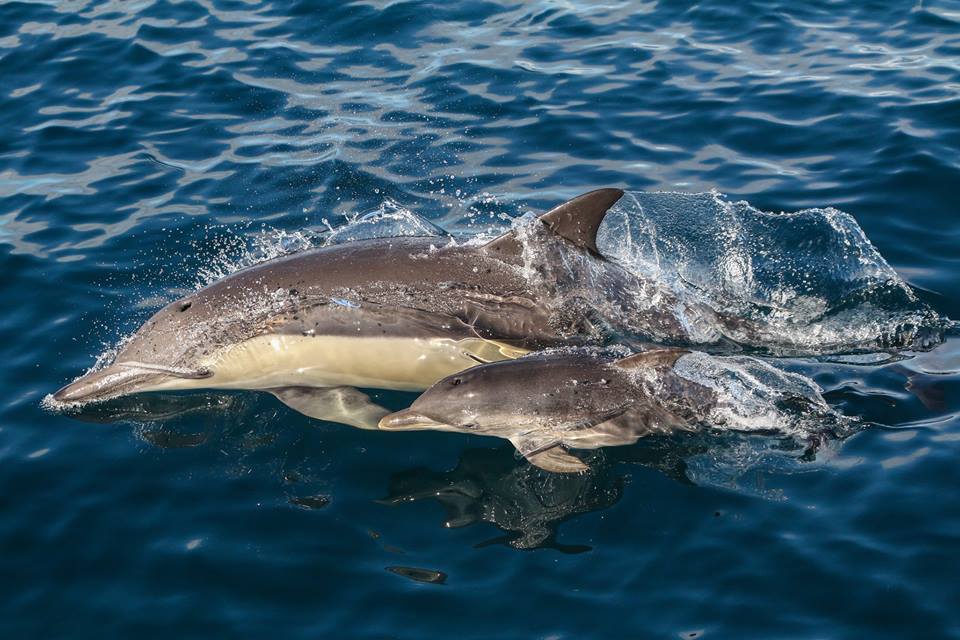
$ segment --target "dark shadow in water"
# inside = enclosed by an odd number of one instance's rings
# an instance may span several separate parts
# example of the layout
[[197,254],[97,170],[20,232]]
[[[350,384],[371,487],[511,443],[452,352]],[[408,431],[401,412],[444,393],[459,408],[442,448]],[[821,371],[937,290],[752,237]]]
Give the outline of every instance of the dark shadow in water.
[[445,585],[448,577],[446,573],[436,570],[413,567],[399,566],[387,566],[386,571],[399,575],[415,582],[431,584]]
[[70,417],[83,422],[104,424],[124,422],[147,423],[165,423],[195,415],[200,416],[213,413],[227,415],[236,410],[238,406],[244,404],[244,398],[239,394],[230,394],[211,392],[193,392],[184,394],[143,394],[118,398],[102,402],[89,404],[67,412]]
[[538,468],[517,457],[512,447],[505,446],[489,449],[466,449],[454,470],[440,472],[421,467],[397,473],[391,479],[387,496],[379,501],[385,504],[396,505],[424,500],[437,500],[446,510],[443,526],[449,528],[463,527],[479,522],[488,522],[503,530],[506,534],[476,545],[505,544],[517,549],[552,548],[565,553],[579,553],[591,550],[588,545],[558,542],[557,531],[560,524],[583,514],[611,507],[623,496],[627,471],[623,463],[654,468],[683,484],[694,484],[687,472],[687,458],[710,451],[708,438],[676,436],[650,439],[637,446],[578,453],[591,468],[583,474],[554,474]]
[[280,480],[289,505],[299,509],[318,510],[326,508],[331,502],[328,467],[332,457],[325,451],[317,451],[314,426],[348,430],[352,428],[308,419],[288,410],[268,394],[247,392],[204,391],[200,392],[141,394],[89,405],[69,414],[72,418],[89,423],[131,425],[134,437],[153,447],[167,450],[199,448],[207,450],[207,470],[235,477],[256,475]]
[[451,471],[437,472],[422,467],[398,473],[391,478],[387,497],[380,501],[385,504],[399,504],[428,499],[437,500],[447,510],[443,526],[453,528],[466,526],[479,522],[490,522],[508,534],[477,545],[506,544],[518,549],[550,547],[566,553],[578,553],[589,550],[588,546],[577,544],[562,544],[556,541],[556,528],[561,522],[582,514],[607,508],[619,500],[623,490],[623,475],[616,472],[613,465],[599,461],[603,456],[597,453],[584,458],[592,467],[584,474],[552,474],[516,458],[512,446],[502,446],[494,449],[468,449],[463,452],[456,468]]
[[102,424],[129,423],[135,425],[135,434],[145,442],[162,449],[176,449],[200,446],[208,442],[212,436],[211,429],[202,427],[217,422],[219,428],[236,419],[230,417],[242,415],[252,401],[243,394],[231,394],[210,392],[179,394],[146,394],[124,397],[84,406],[68,413],[73,418],[82,422]]
[[[576,452],[591,468],[583,474],[551,474],[518,457],[511,445],[464,449],[456,468],[443,472],[420,467],[392,474],[387,496],[377,502],[392,505],[435,499],[446,511],[443,527],[454,528],[487,521],[505,533],[477,545],[505,544],[517,549],[552,548],[564,553],[582,553],[591,549],[585,544],[557,540],[558,527],[564,522],[587,513],[607,509],[621,499],[630,469],[634,465],[655,469],[681,484],[721,487],[750,495],[778,499],[754,479],[766,472],[795,473],[811,467],[821,447],[834,448],[841,440],[834,434],[821,434],[802,441],[775,435],[724,433],[689,433],[647,438],[633,446]],[[88,422],[104,423],[127,422],[134,424],[136,435],[150,445],[166,449],[205,446],[225,455],[228,474],[243,475],[254,469],[280,478],[291,506],[309,510],[323,509],[330,503],[328,457],[309,444],[303,425],[327,425],[318,421],[278,419],[287,411],[263,394],[208,392],[183,394],[146,394],[93,405],[73,417]]]
[[838,443],[825,435],[802,443],[789,438],[759,435],[703,433],[649,438],[633,446],[577,453],[591,468],[583,474],[554,474],[540,469],[517,457],[511,446],[465,449],[456,467],[448,472],[420,467],[396,473],[391,478],[387,496],[378,501],[389,506],[427,500],[438,501],[446,511],[442,527],[457,528],[483,522],[492,523],[506,534],[475,545],[505,544],[517,549],[551,548],[566,553],[582,553],[591,549],[588,545],[562,542],[557,539],[557,528],[564,522],[584,514],[609,508],[621,499],[630,467],[634,465],[655,469],[682,484],[719,486],[743,493],[774,499],[779,497],[763,487],[755,471],[796,472],[806,470],[805,463],[814,461],[820,448],[829,443]]

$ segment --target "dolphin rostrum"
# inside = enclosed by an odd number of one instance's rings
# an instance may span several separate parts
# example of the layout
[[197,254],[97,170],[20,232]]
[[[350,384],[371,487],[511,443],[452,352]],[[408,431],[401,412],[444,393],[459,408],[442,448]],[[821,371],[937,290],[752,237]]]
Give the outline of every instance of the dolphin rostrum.
[[[533,350],[562,344],[595,343],[604,339],[594,308],[583,300],[584,287],[598,284],[581,282],[583,264],[599,262],[595,236],[607,210],[624,194],[620,189],[602,189],[579,196],[540,216],[523,231],[518,227],[484,245],[459,244],[434,237],[401,237],[360,241],[319,248],[281,257],[238,271],[162,308],[125,342],[110,365],[88,373],[54,393],[54,402],[76,404],[148,391],[209,388],[266,390],[305,415],[371,428],[386,412],[352,387],[421,391],[443,377],[481,363],[517,357]],[[651,321],[653,335],[683,333],[678,323]],[[613,281],[631,281],[625,271],[609,263]],[[541,241],[537,253],[528,249],[534,236]]]
[[[793,407],[824,417],[834,416],[811,381],[796,374],[785,373],[750,357],[719,358],[675,348],[656,348],[619,359],[596,349],[549,350],[506,362],[489,363],[449,376],[430,387],[407,409],[386,416],[378,423],[381,430],[442,430],[507,438],[532,464],[556,473],[585,471],[588,467],[565,448],[589,449],[630,444],[647,435],[696,430],[703,426],[727,426],[737,429],[770,429],[791,415],[779,409]],[[755,390],[763,388],[764,378],[777,384],[766,399]],[[696,371],[705,367],[716,367],[714,375],[700,378]],[[693,358],[689,365],[680,358]]]

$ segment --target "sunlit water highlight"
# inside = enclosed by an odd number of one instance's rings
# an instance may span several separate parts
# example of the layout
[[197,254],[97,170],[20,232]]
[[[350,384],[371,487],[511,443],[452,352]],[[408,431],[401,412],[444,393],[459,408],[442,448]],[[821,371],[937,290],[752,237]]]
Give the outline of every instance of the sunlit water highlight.
[[[325,242],[355,216],[411,213],[455,235],[488,237],[528,211],[539,211],[590,188],[621,185],[638,193],[629,248],[657,245],[660,259],[635,264],[670,275],[682,260],[685,279],[708,304],[747,303],[745,313],[771,313],[781,335],[836,308],[824,334],[894,320],[890,310],[960,318],[956,186],[960,175],[960,18],[948,2],[827,4],[457,3],[12,2],[0,5],[0,253],[5,311],[0,317],[4,369],[0,417],[2,637],[209,637],[213,636],[356,637],[954,637],[960,635],[957,601],[960,466],[960,355],[956,339],[906,359],[778,358],[777,365],[815,379],[831,406],[871,426],[844,440],[825,442],[811,459],[801,445],[763,434],[688,434],[590,454],[592,472],[578,477],[553,477],[516,459],[510,447],[458,434],[364,432],[307,420],[260,394],[218,393],[150,397],[101,407],[83,421],[42,411],[39,400],[84,369],[161,305],[245,264]],[[753,260],[715,261],[698,241],[679,246],[684,220],[650,205],[657,192],[707,194],[725,193],[725,217],[696,217],[700,237],[734,229],[730,218],[751,211],[836,210],[841,231],[852,215],[884,263],[865,253],[864,278],[899,277],[865,314],[860,280],[818,270],[830,243],[808,247],[775,233],[768,272]],[[380,393],[377,400],[400,409],[411,395]],[[741,233],[728,236],[737,250],[757,249]]]

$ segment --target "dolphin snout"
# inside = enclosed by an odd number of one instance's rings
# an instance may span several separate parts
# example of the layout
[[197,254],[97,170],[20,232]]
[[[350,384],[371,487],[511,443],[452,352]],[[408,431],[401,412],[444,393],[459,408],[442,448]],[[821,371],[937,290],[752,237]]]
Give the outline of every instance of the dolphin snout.
[[411,408],[399,411],[385,416],[380,420],[378,425],[380,429],[387,430],[408,430],[431,429],[441,429],[447,426],[446,424],[435,420]]
[[53,396],[55,401],[63,403],[78,403],[104,400],[141,390],[148,383],[163,377],[154,372],[115,364],[100,370],[90,372],[55,392]]

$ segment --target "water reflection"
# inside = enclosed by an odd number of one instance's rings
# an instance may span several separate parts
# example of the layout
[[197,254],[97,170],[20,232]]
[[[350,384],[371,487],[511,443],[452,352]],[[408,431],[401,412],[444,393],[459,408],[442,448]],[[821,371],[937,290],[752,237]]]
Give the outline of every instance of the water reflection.
[[[590,468],[583,474],[551,474],[518,458],[511,446],[464,449],[454,469],[440,472],[422,466],[396,472],[389,477],[387,495],[376,502],[396,506],[419,501],[437,501],[446,512],[440,525],[451,529],[487,522],[504,532],[475,546],[504,545],[521,550],[548,548],[572,555],[592,550],[581,540],[568,540],[557,532],[563,523],[585,514],[609,509],[622,498],[632,475],[639,467],[652,469],[681,484],[719,488],[767,500],[783,499],[778,491],[767,486],[769,477],[808,471],[836,462],[840,444],[849,433],[820,432],[805,440],[756,433],[706,432],[647,438],[632,446],[578,452]],[[91,406],[74,417],[88,422],[133,424],[136,436],[153,447],[165,449],[198,448],[214,468],[232,477],[259,477],[272,485],[267,493],[282,493],[293,509],[324,510],[337,498],[365,502],[371,495],[358,496],[352,491],[332,491],[330,472],[354,438],[371,435],[293,415],[263,393],[192,393],[188,394],[149,394],[118,399]],[[391,451],[376,449],[384,468],[396,468]],[[844,401],[845,391],[838,391],[836,400]],[[204,463],[192,460],[190,466]]]
[[817,468],[816,462],[834,455],[840,440],[822,433],[802,443],[790,438],[728,433],[722,434],[681,434],[665,437],[650,437],[633,446],[592,451],[581,457],[591,466],[584,474],[553,474],[536,467],[517,457],[509,445],[491,449],[466,448],[454,470],[438,471],[420,467],[393,474],[386,497],[378,502],[393,506],[434,499],[445,509],[444,528],[459,528],[486,521],[504,531],[504,535],[478,543],[477,547],[501,543],[517,549],[552,548],[564,553],[582,553],[592,549],[586,544],[558,540],[558,529],[562,523],[588,513],[607,509],[621,500],[633,466],[653,469],[682,484],[718,487],[765,499],[781,500],[782,494],[765,486],[765,475],[803,472]]
[[516,458],[510,446],[493,449],[465,449],[455,469],[440,473],[422,467],[395,474],[391,479],[387,497],[380,502],[393,505],[432,499],[437,501],[447,510],[443,526],[450,528],[464,527],[479,522],[490,522],[507,533],[504,535],[477,545],[505,544],[518,549],[549,547],[565,553],[580,553],[591,548],[582,544],[566,544],[556,541],[556,530],[560,523],[576,516],[610,507],[620,499],[623,492],[624,478],[602,453],[594,452],[587,460],[591,468],[583,474],[552,474]]
[[172,424],[191,417],[235,415],[249,401],[240,394],[230,394],[210,392],[202,393],[193,393],[185,394],[145,394],[122,397],[98,403],[92,403],[69,411],[70,417],[84,422],[95,423],[119,423],[123,422],[140,423]]
[[[322,444],[332,434],[347,432],[349,428],[308,419],[288,410],[266,393],[211,392],[141,394],[88,405],[70,415],[75,419],[89,423],[130,425],[134,436],[151,447],[166,450],[196,449],[198,458],[182,462],[191,468],[235,478],[255,478],[272,492],[278,483],[283,495],[292,507],[305,510],[321,510],[331,503],[329,472],[332,456]],[[177,467],[177,460],[170,462],[171,472]],[[331,431],[316,428],[329,426]]]

